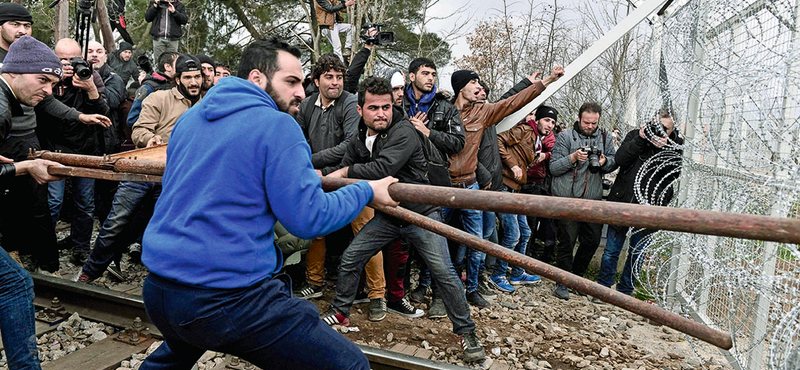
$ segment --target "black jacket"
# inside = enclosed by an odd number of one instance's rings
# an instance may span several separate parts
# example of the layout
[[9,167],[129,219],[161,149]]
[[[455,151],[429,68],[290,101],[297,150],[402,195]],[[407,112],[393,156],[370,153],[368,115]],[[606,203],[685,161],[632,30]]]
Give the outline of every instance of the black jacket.
[[357,111],[357,99],[355,95],[343,90],[339,98],[335,99],[332,107],[325,111],[320,107],[316,105],[319,93],[309,96],[301,102],[296,119],[302,130],[312,150],[312,163],[315,169],[323,169],[340,163],[349,139],[356,134],[360,117]]
[[360,78],[365,68],[366,63],[371,54],[371,50],[365,47],[358,52],[353,57],[347,72],[344,84],[344,91],[347,91],[353,94],[357,94],[358,86]]
[[[673,197],[673,189],[680,175],[682,164],[682,150],[671,147],[658,148],[639,136],[639,130],[637,129],[629,132],[617,151],[615,160],[620,169],[615,181],[608,196],[609,201],[667,206]],[[637,199],[635,190],[636,178],[640,171],[644,171],[640,184],[640,193],[649,199]],[[676,129],[670,136],[671,140],[680,145],[684,144],[684,139]],[[658,154],[653,164],[643,167],[644,163]]]
[[[400,110],[394,108],[392,122],[384,132],[379,133],[373,145],[373,149],[371,155],[365,144],[367,133],[367,127],[362,118],[359,122],[357,138],[349,141],[347,148],[341,163],[338,168],[348,167],[348,178],[375,180],[390,176],[398,178],[399,182],[404,183],[428,185],[427,170],[427,161],[424,154],[419,137],[414,126],[407,119]],[[438,208],[432,205],[401,203],[401,206],[423,215],[427,215]]]
[[[443,158],[448,158],[450,155],[459,153],[464,148],[465,142],[465,135],[463,125],[461,121],[460,111],[449,101],[450,95],[438,91],[428,111],[427,117],[428,121],[427,128],[431,130],[429,137],[430,140],[441,153]],[[412,87],[409,83],[404,90],[403,101],[404,116],[407,116],[410,109],[411,101],[409,100],[407,91]]]
[[[179,40],[182,35],[182,26],[188,22],[188,18],[185,6],[181,1],[175,1],[172,3],[175,9],[175,13],[170,13],[168,8],[154,6],[155,2],[151,0],[145,13],[145,22],[152,22],[150,34],[154,39],[162,38],[166,38],[172,41]],[[167,17],[166,22],[166,34],[160,33],[162,17]],[[160,56],[154,56],[156,60]]]

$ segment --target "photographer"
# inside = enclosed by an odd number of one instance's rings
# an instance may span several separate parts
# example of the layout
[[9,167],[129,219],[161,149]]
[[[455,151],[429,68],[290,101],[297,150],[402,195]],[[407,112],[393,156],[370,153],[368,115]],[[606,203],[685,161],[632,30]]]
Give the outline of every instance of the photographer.
[[[667,206],[673,197],[673,183],[679,179],[682,162],[682,146],[684,141],[669,112],[662,109],[657,120],[627,133],[616,154],[616,163],[620,169],[615,182],[608,197],[608,201],[663,206]],[[597,281],[601,285],[611,287],[615,282],[619,255],[625,242],[628,227],[608,225],[607,240]],[[623,294],[631,295],[634,289],[637,273],[633,273],[633,267],[638,265],[636,260],[640,257],[644,238],[655,230],[637,230],[631,235],[629,248],[622,275],[616,289]],[[640,176],[639,189],[635,189],[637,176]]]
[[[590,102],[582,105],[579,110],[578,118],[573,127],[559,134],[552,150],[550,168],[553,177],[552,192],[554,196],[596,200],[602,200],[602,175],[615,170],[615,147],[610,135],[606,130],[598,128],[602,109],[599,104]],[[557,220],[557,240],[556,253],[557,267],[582,277],[585,273],[601,239],[602,224],[598,224],[565,220]],[[566,286],[557,283],[554,294],[560,299],[569,300],[569,293]],[[576,240],[580,240],[580,245],[573,259],[573,251]]]
[[[72,107],[84,113],[98,114],[108,117],[109,107],[104,95],[105,89],[101,76],[82,58],[80,45],[74,39],[61,39],[56,43],[55,52],[63,65],[64,77],[53,88],[54,97],[67,106]],[[99,155],[106,153],[104,138],[105,130],[110,130],[111,123],[103,121],[102,125],[89,125],[49,114],[36,108],[37,125],[36,131],[44,149],[76,154]],[[71,237],[73,244],[73,261],[82,263],[90,249],[89,243],[93,226],[94,202],[94,179],[71,178],[72,194],[76,207],[71,226]],[[59,181],[48,184],[48,202],[53,224],[58,220],[64,193],[65,181]]]
[[145,21],[152,23],[150,34],[153,39],[153,55],[157,57],[163,53],[169,51],[177,52],[179,40],[182,35],[182,26],[188,22],[188,18],[184,4],[177,0],[152,0],[149,5],[145,13]]

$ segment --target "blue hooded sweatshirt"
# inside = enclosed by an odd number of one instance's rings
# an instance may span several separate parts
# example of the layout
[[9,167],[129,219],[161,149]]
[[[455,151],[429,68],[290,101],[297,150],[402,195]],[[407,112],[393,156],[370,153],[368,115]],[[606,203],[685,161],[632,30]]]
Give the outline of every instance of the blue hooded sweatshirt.
[[221,80],[200,102],[181,116],[174,127],[167,151],[167,162],[162,184],[163,190],[144,236],[142,260],[152,273],[177,282],[195,286],[222,289],[248,287],[272,276],[282,265],[281,255],[274,243],[273,227],[277,219],[294,235],[308,240],[339,229],[351,222],[373,197],[370,185],[364,181],[327,194],[322,191],[320,181],[311,164],[311,152],[300,128],[291,116],[280,111],[270,96],[255,84],[236,77],[229,77]]

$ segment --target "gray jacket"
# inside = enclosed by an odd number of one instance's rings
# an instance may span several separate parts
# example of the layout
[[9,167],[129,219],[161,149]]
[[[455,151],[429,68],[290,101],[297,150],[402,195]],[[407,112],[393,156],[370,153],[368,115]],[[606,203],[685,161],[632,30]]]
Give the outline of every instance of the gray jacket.
[[358,123],[361,118],[357,111],[357,96],[344,90],[340,97],[334,100],[333,106],[324,112],[316,103],[319,93],[312,95],[302,101],[296,118],[311,148],[312,154],[312,163],[315,169],[323,169],[327,167],[336,166],[340,163],[346,151],[347,141],[358,133]]
[[[557,138],[552,151],[550,165],[550,171],[553,177],[552,186],[552,192],[553,196],[598,200],[602,199],[603,190],[602,185],[603,174],[611,172],[616,168],[615,159],[616,150],[611,135],[607,132],[598,128],[591,136],[585,136],[574,127],[561,133]],[[606,158],[606,162],[597,173],[588,172],[589,165],[588,161],[571,163],[569,157],[575,150],[592,145],[602,150]],[[605,146],[601,136],[601,132],[605,134]]]

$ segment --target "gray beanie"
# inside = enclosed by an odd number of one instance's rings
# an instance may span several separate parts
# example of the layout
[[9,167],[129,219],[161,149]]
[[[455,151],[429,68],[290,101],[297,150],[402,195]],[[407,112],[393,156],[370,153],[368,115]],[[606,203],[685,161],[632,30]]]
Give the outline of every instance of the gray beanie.
[[2,68],[2,73],[37,74],[43,73],[54,75],[62,79],[63,74],[61,61],[50,48],[43,43],[30,36],[22,36],[16,41],[12,43],[5,58]]

